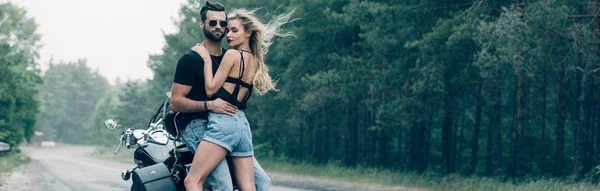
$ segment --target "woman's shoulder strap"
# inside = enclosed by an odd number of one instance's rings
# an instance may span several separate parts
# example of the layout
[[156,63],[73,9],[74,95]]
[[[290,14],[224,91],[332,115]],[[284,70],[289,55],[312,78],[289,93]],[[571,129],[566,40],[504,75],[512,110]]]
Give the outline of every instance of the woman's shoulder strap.
[[244,64],[243,50],[239,50],[240,54],[240,75],[239,79],[241,80],[243,76],[245,67]]

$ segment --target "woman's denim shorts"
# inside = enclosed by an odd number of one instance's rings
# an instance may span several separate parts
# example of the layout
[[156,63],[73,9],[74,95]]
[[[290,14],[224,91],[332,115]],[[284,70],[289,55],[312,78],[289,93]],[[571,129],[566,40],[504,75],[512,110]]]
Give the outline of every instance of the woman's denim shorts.
[[221,146],[229,151],[229,156],[245,157],[246,156],[253,156],[252,133],[247,119],[244,112],[242,110],[238,110],[234,116],[229,116],[224,114],[220,114],[209,112],[207,129],[204,135],[203,139]]

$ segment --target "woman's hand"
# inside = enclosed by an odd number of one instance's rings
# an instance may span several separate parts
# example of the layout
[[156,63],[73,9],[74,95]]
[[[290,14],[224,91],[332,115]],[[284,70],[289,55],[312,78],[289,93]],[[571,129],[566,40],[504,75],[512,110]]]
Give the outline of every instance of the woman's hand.
[[204,60],[209,60],[211,59],[210,54],[205,47],[200,45],[200,44],[195,45],[197,46],[192,47],[192,50],[199,54]]

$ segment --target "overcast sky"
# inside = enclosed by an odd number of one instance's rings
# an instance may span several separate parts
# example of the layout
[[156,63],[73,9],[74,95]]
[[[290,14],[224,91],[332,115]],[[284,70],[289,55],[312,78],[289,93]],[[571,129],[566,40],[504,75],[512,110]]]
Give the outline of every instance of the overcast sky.
[[38,25],[38,33],[42,35],[41,42],[43,46],[40,52],[40,62],[42,70],[47,69],[47,63],[52,57],[56,60],[75,61],[80,58],[87,58],[89,67],[96,69],[112,83],[118,77],[124,80],[131,79],[144,79],[151,78],[153,74],[146,66],[149,54],[160,53],[164,43],[163,33],[175,33],[176,27],[171,20],[178,17],[178,12],[183,0],[0,0],[0,2],[11,2],[25,8],[28,12],[28,16],[33,17]]

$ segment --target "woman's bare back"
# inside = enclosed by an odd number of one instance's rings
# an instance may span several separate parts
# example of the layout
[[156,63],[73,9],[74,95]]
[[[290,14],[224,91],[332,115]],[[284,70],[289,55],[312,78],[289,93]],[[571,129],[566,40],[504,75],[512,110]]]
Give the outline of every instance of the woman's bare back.
[[[250,84],[248,85],[253,85],[253,80],[257,70],[255,57],[253,54],[243,51],[238,52],[242,52],[244,61],[244,70],[243,75],[241,79],[244,82]],[[240,73],[242,63],[240,55],[238,54],[238,58],[236,58],[237,62],[235,62],[230,71],[228,77],[239,79],[241,72]],[[249,90],[241,85],[237,99],[238,101],[242,101],[248,92]],[[223,88],[230,93],[233,92],[236,84],[226,82],[223,84]]]

